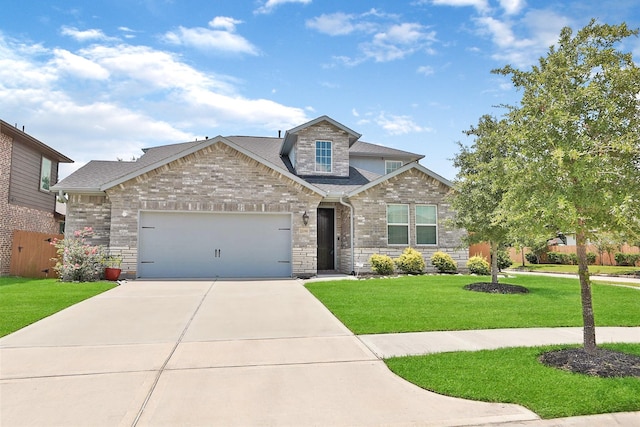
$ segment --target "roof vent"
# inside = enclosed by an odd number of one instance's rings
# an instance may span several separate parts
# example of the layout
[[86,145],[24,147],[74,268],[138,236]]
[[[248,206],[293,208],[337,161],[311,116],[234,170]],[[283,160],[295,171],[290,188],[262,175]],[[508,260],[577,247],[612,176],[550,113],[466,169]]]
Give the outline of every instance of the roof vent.
[[278,138],[281,138],[281,130],[278,130]]

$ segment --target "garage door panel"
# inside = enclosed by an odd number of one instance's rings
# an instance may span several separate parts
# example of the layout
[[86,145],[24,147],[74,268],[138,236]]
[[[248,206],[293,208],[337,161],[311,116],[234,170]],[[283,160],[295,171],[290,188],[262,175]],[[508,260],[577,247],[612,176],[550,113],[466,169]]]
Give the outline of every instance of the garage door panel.
[[291,216],[287,214],[211,214],[189,213],[141,212],[140,221],[139,264],[139,276],[153,278],[165,277],[170,278],[261,277],[291,277]]

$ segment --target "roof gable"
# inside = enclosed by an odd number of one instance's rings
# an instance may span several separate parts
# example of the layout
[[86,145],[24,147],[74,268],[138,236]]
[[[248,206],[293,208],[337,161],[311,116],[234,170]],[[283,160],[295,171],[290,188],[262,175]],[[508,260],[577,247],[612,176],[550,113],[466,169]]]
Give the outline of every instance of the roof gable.
[[358,133],[331,118],[328,116],[324,115],[315,119],[289,130],[285,132],[285,135],[280,153],[282,155],[288,155],[297,139],[297,136],[300,131],[325,121],[329,123],[348,134],[349,144],[350,148],[362,135]]
[[449,188],[453,188],[453,183],[441,176],[419,164],[414,162],[406,165],[388,174],[380,176],[380,177],[358,188],[347,194],[348,197],[352,197],[371,188],[383,183],[411,169],[415,169],[438,181]]

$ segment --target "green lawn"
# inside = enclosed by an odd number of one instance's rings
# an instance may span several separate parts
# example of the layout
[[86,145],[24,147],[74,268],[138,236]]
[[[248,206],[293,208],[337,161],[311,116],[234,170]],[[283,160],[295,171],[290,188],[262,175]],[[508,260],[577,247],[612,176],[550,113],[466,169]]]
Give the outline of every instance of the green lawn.
[[4,336],[74,304],[103,292],[114,287],[114,283],[110,282],[75,283],[63,283],[55,279],[31,279],[11,277],[0,277],[0,332],[0,336]]
[[[603,274],[604,275],[619,275],[623,276],[636,274],[640,274],[640,268],[636,267],[620,266],[611,266],[589,265],[589,271],[591,275]],[[527,263],[523,270],[525,271],[559,273],[568,273],[577,274],[578,270],[578,265],[544,264],[529,264]],[[522,269],[521,264],[515,263],[512,266],[513,269]]]
[[[545,366],[537,361],[538,356],[544,352],[561,347],[555,347],[514,348],[486,351],[445,353],[420,356],[393,358],[385,361],[392,371],[411,382],[421,387],[441,394],[475,400],[518,404],[526,407],[544,418],[552,418],[614,412],[640,411],[640,379],[631,377],[619,378],[600,378],[566,372]],[[640,344],[616,344],[603,347],[640,355]]]
[[[433,275],[422,276],[329,282],[311,282],[305,286],[350,329],[357,334],[389,333],[400,332],[505,328],[548,327],[582,326],[582,322],[579,283],[577,279],[536,276],[522,276],[515,278],[501,279],[500,282],[525,286],[530,290],[529,294],[509,295],[481,293],[464,290],[464,285],[479,281],[488,281],[488,277]],[[639,290],[598,284],[592,284],[596,326],[640,326],[640,294]]]
[[[493,328],[582,326],[579,283],[577,279],[530,276],[504,279],[500,282],[525,286],[530,290],[530,294],[512,295],[490,294],[463,290],[464,285],[490,279],[486,277],[433,275],[369,280],[309,283],[305,286],[356,334],[446,330],[461,330]],[[482,401],[521,404],[545,418],[640,410],[640,378],[605,379],[570,373],[544,366],[536,359],[543,352],[556,347],[512,348],[489,351],[444,353],[421,356],[391,358],[385,361],[392,371],[411,382],[441,394]],[[596,324],[600,326],[640,326],[640,290],[593,284],[593,295]],[[614,344],[605,347],[640,355],[640,344]]]

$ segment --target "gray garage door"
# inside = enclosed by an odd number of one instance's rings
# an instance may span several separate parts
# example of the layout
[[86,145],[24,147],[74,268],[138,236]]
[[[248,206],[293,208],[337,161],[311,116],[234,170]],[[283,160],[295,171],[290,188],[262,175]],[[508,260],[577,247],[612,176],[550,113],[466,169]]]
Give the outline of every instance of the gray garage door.
[[194,278],[291,277],[291,216],[287,214],[263,214],[243,213],[227,214],[219,213],[141,212],[139,226],[138,276],[142,278]]

